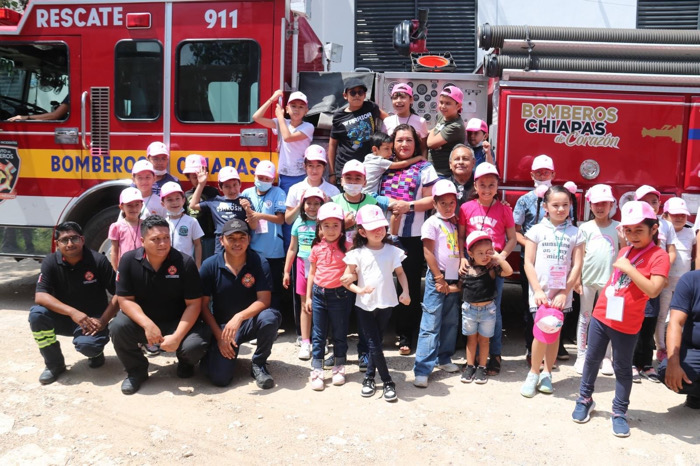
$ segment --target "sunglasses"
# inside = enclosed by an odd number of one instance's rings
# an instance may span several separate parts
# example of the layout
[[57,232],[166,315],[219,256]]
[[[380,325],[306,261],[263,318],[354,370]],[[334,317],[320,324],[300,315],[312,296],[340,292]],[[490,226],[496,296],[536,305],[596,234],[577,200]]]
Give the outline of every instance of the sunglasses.
[[66,237],[58,239],[57,242],[61,244],[62,245],[68,245],[69,242],[73,244],[77,244],[81,241],[82,237],[78,235],[74,235],[72,236]]
[[362,96],[366,95],[366,90],[360,89],[362,90],[350,90],[346,92],[352,97],[358,96]]

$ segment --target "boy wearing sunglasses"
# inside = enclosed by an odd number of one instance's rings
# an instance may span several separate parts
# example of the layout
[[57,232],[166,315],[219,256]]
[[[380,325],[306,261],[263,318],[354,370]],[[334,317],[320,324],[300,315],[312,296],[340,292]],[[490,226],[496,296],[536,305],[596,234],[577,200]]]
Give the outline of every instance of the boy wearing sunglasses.
[[329,181],[335,185],[341,177],[342,171],[346,162],[353,159],[362,162],[365,155],[370,152],[369,139],[372,134],[381,128],[381,120],[389,116],[373,102],[366,101],[367,87],[360,78],[350,78],[345,82],[343,95],[348,104],[334,112],[328,150],[329,168]]

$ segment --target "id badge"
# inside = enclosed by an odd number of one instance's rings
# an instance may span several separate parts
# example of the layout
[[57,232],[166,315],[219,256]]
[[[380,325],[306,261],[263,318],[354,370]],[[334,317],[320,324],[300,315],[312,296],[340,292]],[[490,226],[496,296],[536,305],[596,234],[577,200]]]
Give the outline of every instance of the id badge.
[[266,220],[262,220],[262,219],[258,221],[258,226],[255,231],[257,232],[255,233],[263,234],[268,233],[268,221]]
[[549,273],[548,288],[558,290],[566,288],[567,272],[567,265],[551,265],[550,268]]
[[624,304],[624,298],[620,296],[613,296],[608,298],[606,310],[606,318],[615,321],[622,322],[623,318]]

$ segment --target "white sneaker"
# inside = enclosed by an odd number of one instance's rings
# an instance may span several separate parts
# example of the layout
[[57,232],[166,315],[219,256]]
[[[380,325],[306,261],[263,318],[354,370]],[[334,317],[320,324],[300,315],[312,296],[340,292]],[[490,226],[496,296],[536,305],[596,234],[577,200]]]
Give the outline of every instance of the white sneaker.
[[413,385],[420,388],[427,388],[428,386],[428,376],[416,375],[413,382]]
[[310,375],[310,380],[311,388],[316,391],[323,391],[325,387],[323,370],[319,369],[314,369]]
[[311,357],[311,344],[307,342],[302,342],[300,349],[298,353],[298,358],[301,360],[309,360]]
[[609,358],[604,358],[601,365],[601,369],[600,370],[603,375],[605,375],[609,376],[614,375],[614,370],[612,362]]
[[577,373],[577,374],[581,375],[583,372],[584,367],[585,363],[585,356],[578,356],[574,365],[574,368]]
[[336,386],[340,386],[345,384],[345,365],[340,365],[338,366],[334,366],[332,370],[332,384]]
[[255,339],[253,339],[249,341],[250,344],[254,346],[257,346],[257,338]]
[[298,336],[295,342],[295,346],[299,347],[300,346],[301,346],[303,340],[301,336]]
[[456,364],[452,363],[449,363],[445,364],[439,364],[438,367],[439,369],[449,373],[452,373],[459,372],[459,368]]

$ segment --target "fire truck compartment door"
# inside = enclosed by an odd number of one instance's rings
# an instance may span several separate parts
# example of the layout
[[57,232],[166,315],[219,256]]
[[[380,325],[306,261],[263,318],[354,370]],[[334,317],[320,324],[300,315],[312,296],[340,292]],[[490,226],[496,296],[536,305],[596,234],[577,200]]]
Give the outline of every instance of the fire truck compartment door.
[[[693,97],[691,100],[689,123],[687,131],[687,153],[685,171],[685,177],[683,181],[683,189],[700,189],[700,97]],[[693,214],[696,212],[690,212]]]

